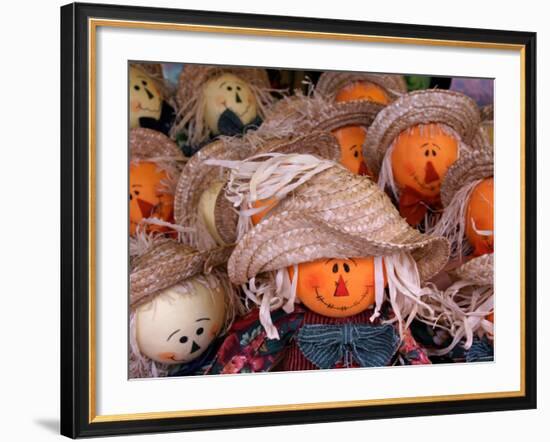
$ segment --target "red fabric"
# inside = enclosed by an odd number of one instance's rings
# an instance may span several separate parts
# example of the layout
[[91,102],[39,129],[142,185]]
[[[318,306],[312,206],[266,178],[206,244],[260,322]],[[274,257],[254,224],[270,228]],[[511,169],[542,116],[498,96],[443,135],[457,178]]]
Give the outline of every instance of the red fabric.
[[440,206],[440,201],[439,196],[435,198],[430,198],[423,195],[413,188],[407,186],[400,192],[399,209],[400,215],[407,220],[408,223],[412,226],[418,225],[424,217],[427,211],[429,206],[434,208]]

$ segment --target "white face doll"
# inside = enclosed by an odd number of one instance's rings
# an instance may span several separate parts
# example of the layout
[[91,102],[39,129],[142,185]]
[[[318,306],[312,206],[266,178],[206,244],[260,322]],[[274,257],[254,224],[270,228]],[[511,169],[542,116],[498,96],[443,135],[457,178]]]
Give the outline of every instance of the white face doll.
[[143,71],[134,67],[129,67],[130,121],[130,128],[135,128],[140,127],[140,118],[145,117],[152,118],[156,120],[160,119],[162,110],[162,97],[152,78]]
[[193,277],[182,283],[164,290],[147,303],[137,308],[136,313],[136,336],[138,346],[142,354],[157,362],[164,364],[185,364],[199,357],[209,346],[223,328],[226,308],[225,303],[225,298],[222,286],[208,283],[202,278]]
[[223,125],[238,126],[245,126],[255,120],[258,116],[257,101],[255,95],[250,87],[245,81],[233,74],[227,73],[208,81],[204,87],[204,110],[205,122],[213,135],[217,135],[221,132],[224,133]]

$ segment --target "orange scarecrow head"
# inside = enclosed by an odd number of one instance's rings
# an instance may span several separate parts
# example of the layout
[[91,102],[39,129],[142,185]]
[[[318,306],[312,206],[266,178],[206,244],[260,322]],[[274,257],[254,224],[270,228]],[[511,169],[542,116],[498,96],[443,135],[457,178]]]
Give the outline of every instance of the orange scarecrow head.
[[337,139],[340,145],[341,151],[340,163],[352,172],[361,175],[367,175],[371,176],[365,163],[362,150],[362,146],[366,137],[366,128],[359,126],[347,126],[334,130],[332,133]]
[[380,86],[374,83],[367,81],[358,81],[348,85],[343,88],[336,94],[335,101],[338,102],[356,100],[367,100],[382,104],[389,104],[390,100],[385,90]]
[[[167,173],[159,168],[156,164],[151,162],[141,161],[130,164],[130,191],[129,195],[130,231],[131,235],[135,234],[137,226],[144,218],[157,218],[165,221],[172,222],[173,218],[173,195],[169,194],[163,185],[163,181],[167,179]],[[146,231],[167,231],[168,229],[161,226],[149,225]]]
[[494,244],[494,237],[493,233],[494,227],[494,215],[493,211],[494,201],[494,181],[492,177],[483,180],[473,189],[468,202],[466,212],[466,236],[474,248],[473,256],[478,256],[493,252]]

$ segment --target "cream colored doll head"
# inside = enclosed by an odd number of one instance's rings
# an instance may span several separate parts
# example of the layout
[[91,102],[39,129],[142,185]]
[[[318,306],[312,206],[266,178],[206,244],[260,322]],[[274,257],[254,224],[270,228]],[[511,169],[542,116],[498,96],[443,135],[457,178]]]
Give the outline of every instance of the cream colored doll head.
[[153,118],[156,120],[160,119],[162,108],[162,96],[152,77],[143,70],[130,65],[129,72],[129,88],[130,110],[130,128],[135,128],[140,127],[140,118],[145,117]]
[[240,305],[225,273],[215,267],[226,262],[229,252],[226,248],[217,248],[206,251],[197,251],[172,239],[154,239],[143,243],[143,247],[139,247],[139,253],[132,258],[132,270],[130,276],[130,346],[129,373],[131,378],[165,376],[174,365],[188,363],[200,357],[220,334],[225,332],[230,325]]
[[225,73],[220,76],[214,78],[208,81],[204,87],[203,99],[204,105],[204,114],[206,123],[212,134],[216,135],[220,133],[219,124],[220,119],[225,112],[232,112],[241,122],[244,126],[250,123],[258,117],[257,106],[257,100],[249,84],[241,78],[231,73]]
[[187,363],[200,356],[218,335],[224,325],[225,311],[225,298],[222,287],[210,278],[199,278],[195,277],[185,282],[166,289],[146,304],[137,308],[135,322],[137,344],[141,353],[151,359],[164,364],[176,364]]

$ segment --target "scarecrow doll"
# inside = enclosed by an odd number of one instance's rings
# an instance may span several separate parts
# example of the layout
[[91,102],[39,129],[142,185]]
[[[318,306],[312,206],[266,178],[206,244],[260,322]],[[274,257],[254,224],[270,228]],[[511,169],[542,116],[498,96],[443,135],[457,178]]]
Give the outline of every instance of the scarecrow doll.
[[320,77],[316,86],[315,93],[322,96],[329,101],[341,102],[350,101],[368,101],[378,103],[383,105],[387,105],[402,95],[407,93],[407,85],[405,79],[402,75],[346,72],[324,72]]
[[432,234],[444,236],[451,242],[452,257],[461,263],[467,255],[479,256],[494,252],[494,191],[493,168],[493,146],[487,143],[476,150],[463,155],[449,170],[443,181],[441,188],[441,201],[444,209],[439,221],[432,230]]
[[171,92],[164,78],[162,66],[160,64],[144,63],[130,64],[129,69],[129,89],[130,111],[130,128],[132,129],[140,127],[152,129],[168,135],[175,118],[175,113],[173,107],[170,103],[171,99]]
[[368,168],[364,161],[362,148],[368,128],[378,113],[385,106],[371,101],[362,101],[358,100],[334,103],[323,98],[318,94],[311,94],[307,96],[299,94],[279,100],[272,108],[262,126],[256,134],[273,136],[306,134],[319,131],[331,133],[337,140],[340,147],[339,162],[352,172],[361,175],[369,175]]
[[175,194],[175,224],[186,230],[181,233],[181,240],[197,250],[206,250],[212,247],[235,244],[238,232],[246,227],[239,225],[238,212],[225,197],[226,189],[230,176],[229,170],[217,164],[209,164],[210,160],[216,159],[222,162],[231,161],[240,161],[257,154],[273,152],[288,153],[311,153],[322,157],[336,160],[339,156],[339,147],[334,137],[326,133],[315,133],[295,138],[285,137],[263,140],[258,133],[261,129],[242,138],[232,138],[224,137],[206,146],[189,159],[182,171],[177,184]]
[[479,129],[480,117],[479,109],[474,101],[461,93],[439,90],[425,90],[410,93],[401,97],[385,108],[379,113],[370,127],[363,148],[364,155],[369,166],[378,177],[378,183],[381,188],[387,190],[397,203],[401,215],[413,226],[423,225],[424,230],[434,225],[441,207],[440,192],[441,184],[450,166],[465,152],[476,149],[482,141],[483,135]]
[[216,351],[217,337],[226,330],[239,310],[238,301],[224,271],[213,268],[228,259],[228,249],[220,248],[205,252],[198,252],[171,239],[159,238],[151,246],[143,250],[141,255],[133,260],[130,278],[130,378],[202,374],[211,361]]
[[[353,174],[337,163],[308,154],[282,154],[272,153],[237,162],[219,162],[232,171],[225,197],[238,209],[243,228],[228,263],[228,275],[233,283],[241,286],[249,304],[258,305],[258,310],[244,319],[251,325],[244,331],[239,323],[224,341],[209,372],[214,373],[272,370],[276,364],[263,364],[261,358],[267,352],[283,370],[295,370],[381,366],[399,363],[410,364],[430,362],[409,333],[408,326],[416,314],[424,293],[421,283],[439,272],[447,263],[449,248],[447,239],[425,235],[412,228],[401,218],[389,199],[369,178]],[[271,343],[278,340],[282,329],[286,340],[289,329],[297,330],[287,346],[276,355],[271,351]]]
[[431,335],[423,337],[422,342],[426,346],[428,354],[435,360],[447,362],[493,361],[494,318],[493,253],[476,257],[463,264],[450,273],[454,282],[444,290],[440,290],[432,285],[432,290],[425,298],[425,302],[429,309],[420,306],[417,318],[429,327],[426,331],[431,331]]
[[131,129],[129,138],[130,150],[129,185],[129,203],[130,235],[134,236],[139,231],[146,233],[163,233],[169,231],[168,223],[173,222],[173,195],[182,164],[185,160],[175,143],[162,133],[146,128]]
[[[349,102],[363,102],[378,105],[380,109],[407,92],[407,87],[404,77],[400,75],[342,72],[324,72],[320,77],[315,89],[315,97],[321,97],[328,102],[335,102],[337,107]],[[367,165],[363,156],[362,147],[364,143],[368,126],[364,124],[346,124],[334,129],[333,133],[339,141],[342,147],[342,164],[352,171],[356,171],[355,163],[360,163],[359,173],[375,177],[372,171]]]
[[253,68],[238,68],[198,65],[186,65],[180,75],[176,97],[178,109],[176,121],[171,132],[172,137],[177,140],[186,156],[192,155],[219,135],[241,136],[251,129],[258,129],[264,116],[274,100],[266,70]]

